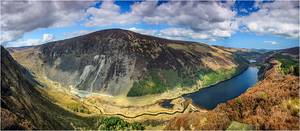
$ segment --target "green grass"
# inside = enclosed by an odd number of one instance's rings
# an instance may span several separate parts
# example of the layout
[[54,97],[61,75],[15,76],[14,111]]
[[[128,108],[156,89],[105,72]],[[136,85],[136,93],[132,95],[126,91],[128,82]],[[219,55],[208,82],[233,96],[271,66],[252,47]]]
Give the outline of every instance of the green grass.
[[154,94],[161,93],[167,90],[176,88],[189,87],[195,85],[198,80],[202,80],[202,87],[205,87],[230,78],[234,75],[240,71],[240,70],[235,69],[225,70],[225,69],[217,71],[207,70],[202,69],[202,70],[195,71],[194,73],[186,73],[187,71],[164,70],[152,70],[146,78],[142,80],[134,82],[132,87],[127,95],[128,96],[141,96],[149,94]]
[[293,74],[297,76],[299,76],[299,62],[295,60],[291,57],[286,55],[278,54],[275,55],[275,59],[277,59],[281,64],[281,71],[285,74]]
[[143,125],[142,124],[137,122],[131,123],[129,123],[118,117],[107,117],[109,118],[105,118],[99,121],[100,124],[98,129],[101,130],[143,130],[145,129]]
[[166,91],[168,87],[173,87],[178,85],[180,83],[177,83],[181,80],[177,73],[177,72],[170,70],[165,70],[161,71],[153,70],[154,71],[150,71],[149,76],[142,80],[137,82],[137,81],[133,83],[133,86],[129,92],[127,96],[140,96],[148,94],[152,94],[159,93]]
[[198,73],[199,78],[203,83],[203,85],[201,86],[205,87],[215,84],[220,81],[225,80],[230,78],[237,73],[237,70],[235,69],[230,69],[232,70],[227,70],[211,71],[202,71]]

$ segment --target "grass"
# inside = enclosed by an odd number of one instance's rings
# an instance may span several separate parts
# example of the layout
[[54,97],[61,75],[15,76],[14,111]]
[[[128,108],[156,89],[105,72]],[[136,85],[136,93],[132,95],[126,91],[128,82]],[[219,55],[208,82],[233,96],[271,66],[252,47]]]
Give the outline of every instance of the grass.
[[298,98],[293,98],[295,99],[290,99],[283,101],[281,105],[282,105],[283,108],[288,110],[293,114],[291,115],[298,116],[299,118],[300,114],[300,111],[299,113],[300,107],[300,99]]
[[44,89],[43,90],[43,91],[47,97],[48,97],[54,102],[74,112],[89,114],[91,114],[91,111],[81,103],[79,99],[75,97],[60,90],[58,90],[54,88],[49,87]]
[[201,88],[205,87],[230,78],[240,71],[240,70],[233,68],[234,69],[230,69],[226,70],[224,69],[216,71],[210,70],[204,70],[206,69],[199,70],[194,73],[187,74],[186,71],[164,70],[151,70],[148,76],[142,80],[134,82],[132,87],[128,93],[127,96],[131,97],[134,96],[141,96],[149,94],[154,94],[161,93],[165,91],[170,89],[186,87],[190,87],[196,84],[200,80],[202,84],[201,83]]
[[254,128],[254,127],[248,124],[241,123],[236,121],[232,121],[228,128],[226,129],[229,130],[253,130]]
[[230,78],[237,73],[237,70],[235,69],[226,70],[222,69],[224,70],[214,71],[202,71],[198,73],[198,76],[199,78],[202,82],[202,86],[205,87],[212,85],[220,81],[225,80]]
[[276,58],[280,63],[281,61],[281,71],[285,74],[292,74],[298,76],[299,76],[299,62],[295,60],[290,56],[280,54],[276,54],[275,56],[275,60]]
[[166,91],[169,87],[170,88],[177,86],[179,84],[180,84],[181,79],[175,71],[171,70],[164,70],[160,71],[156,70],[152,70],[151,72],[150,70],[149,76],[142,80],[137,82],[134,82],[132,87],[127,96],[140,96],[148,94],[152,94],[159,93]]
[[103,119],[99,122],[100,124],[98,129],[101,130],[143,130],[145,129],[143,125],[142,124],[137,122],[131,123],[129,123],[118,117],[108,117]]

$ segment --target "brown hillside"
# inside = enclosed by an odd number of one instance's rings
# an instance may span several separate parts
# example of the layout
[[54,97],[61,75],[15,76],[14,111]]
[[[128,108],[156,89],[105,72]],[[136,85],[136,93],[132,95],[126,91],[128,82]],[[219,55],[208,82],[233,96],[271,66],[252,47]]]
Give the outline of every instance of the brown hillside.
[[284,75],[279,72],[280,64],[278,61],[272,61],[271,63],[272,68],[265,73],[265,78],[250,89],[248,91],[237,98],[229,101],[227,103],[217,106],[214,110],[203,113],[198,112],[186,114],[184,114],[171,120],[165,129],[227,129],[233,121],[237,121],[241,123],[245,123],[251,126],[255,129],[299,129],[299,106],[300,108],[299,100],[299,77],[291,75]]

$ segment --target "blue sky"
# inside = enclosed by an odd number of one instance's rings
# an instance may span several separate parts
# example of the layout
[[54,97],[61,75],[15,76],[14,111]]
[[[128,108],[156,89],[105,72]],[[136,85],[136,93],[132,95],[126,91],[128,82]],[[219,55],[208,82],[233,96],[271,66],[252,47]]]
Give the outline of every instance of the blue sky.
[[[176,39],[200,42],[206,43],[212,45],[217,45],[229,47],[265,49],[278,49],[299,46],[299,6],[295,6],[295,3],[291,2],[263,1],[240,1],[230,2],[226,1],[210,2],[191,2],[147,1],[124,1],[86,2],[80,1],[77,3],[66,3],[58,2],[58,6],[49,7],[49,3],[33,2],[28,4],[12,3],[3,6],[4,10],[2,15],[4,20],[1,24],[1,44],[8,46],[21,46],[36,45],[52,41],[60,40],[77,36],[104,29],[115,28],[120,28],[130,30],[141,33],[171,39]],[[38,12],[39,8],[32,10],[25,7],[34,7],[38,7],[42,10],[48,9],[49,13]],[[21,13],[14,10],[7,9],[11,6],[19,6]],[[30,19],[36,19],[32,23]],[[11,18],[20,18],[16,20]]]

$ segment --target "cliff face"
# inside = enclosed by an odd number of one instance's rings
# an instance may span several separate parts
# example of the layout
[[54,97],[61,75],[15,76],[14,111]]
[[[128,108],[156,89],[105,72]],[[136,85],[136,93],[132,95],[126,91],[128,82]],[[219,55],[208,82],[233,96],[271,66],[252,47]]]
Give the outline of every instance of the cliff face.
[[276,60],[274,58],[269,60],[269,66],[264,74],[264,78],[253,87],[252,87],[246,92],[240,96],[223,104],[218,105],[215,109],[205,112],[199,112],[184,114],[171,120],[165,129],[182,129],[180,128],[189,129],[243,129],[241,128],[252,129],[299,129],[299,111],[300,107],[299,88],[299,76],[292,74],[285,74],[282,71],[282,64],[287,64]]
[[[14,57],[21,63],[36,73],[41,73],[51,80],[56,81],[67,87],[72,87],[83,90],[93,92],[104,92],[113,95],[122,95],[135,96],[158,93],[177,87],[183,87],[196,85],[199,78],[199,72],[212,72],[236,69],[245,63],[233,54],[220,48],[198,43],[170,40],[144,35],[129,31],[118,29],[111,29],[95,32],[90,34],[69,39],[45,44],[40,46],[13,50]],[[144,90],[144,93],[139,93],[139,90]],[[198,88],[202,85],[198,81]],[[39,64],[32,65],[34,62]]]
[[[50,102],[49,100],[42,96],[42,95],[37,89],[38,87],[43,88],[36,82],[31,74],[23,67],[16,62],[10,55],[6,49],[1,46],[1,129],[73,129],[71,122],[75,125],[85,124],[84,120],[86,119],[75,115]],[[79,124],[75,122],[81,122]]]

